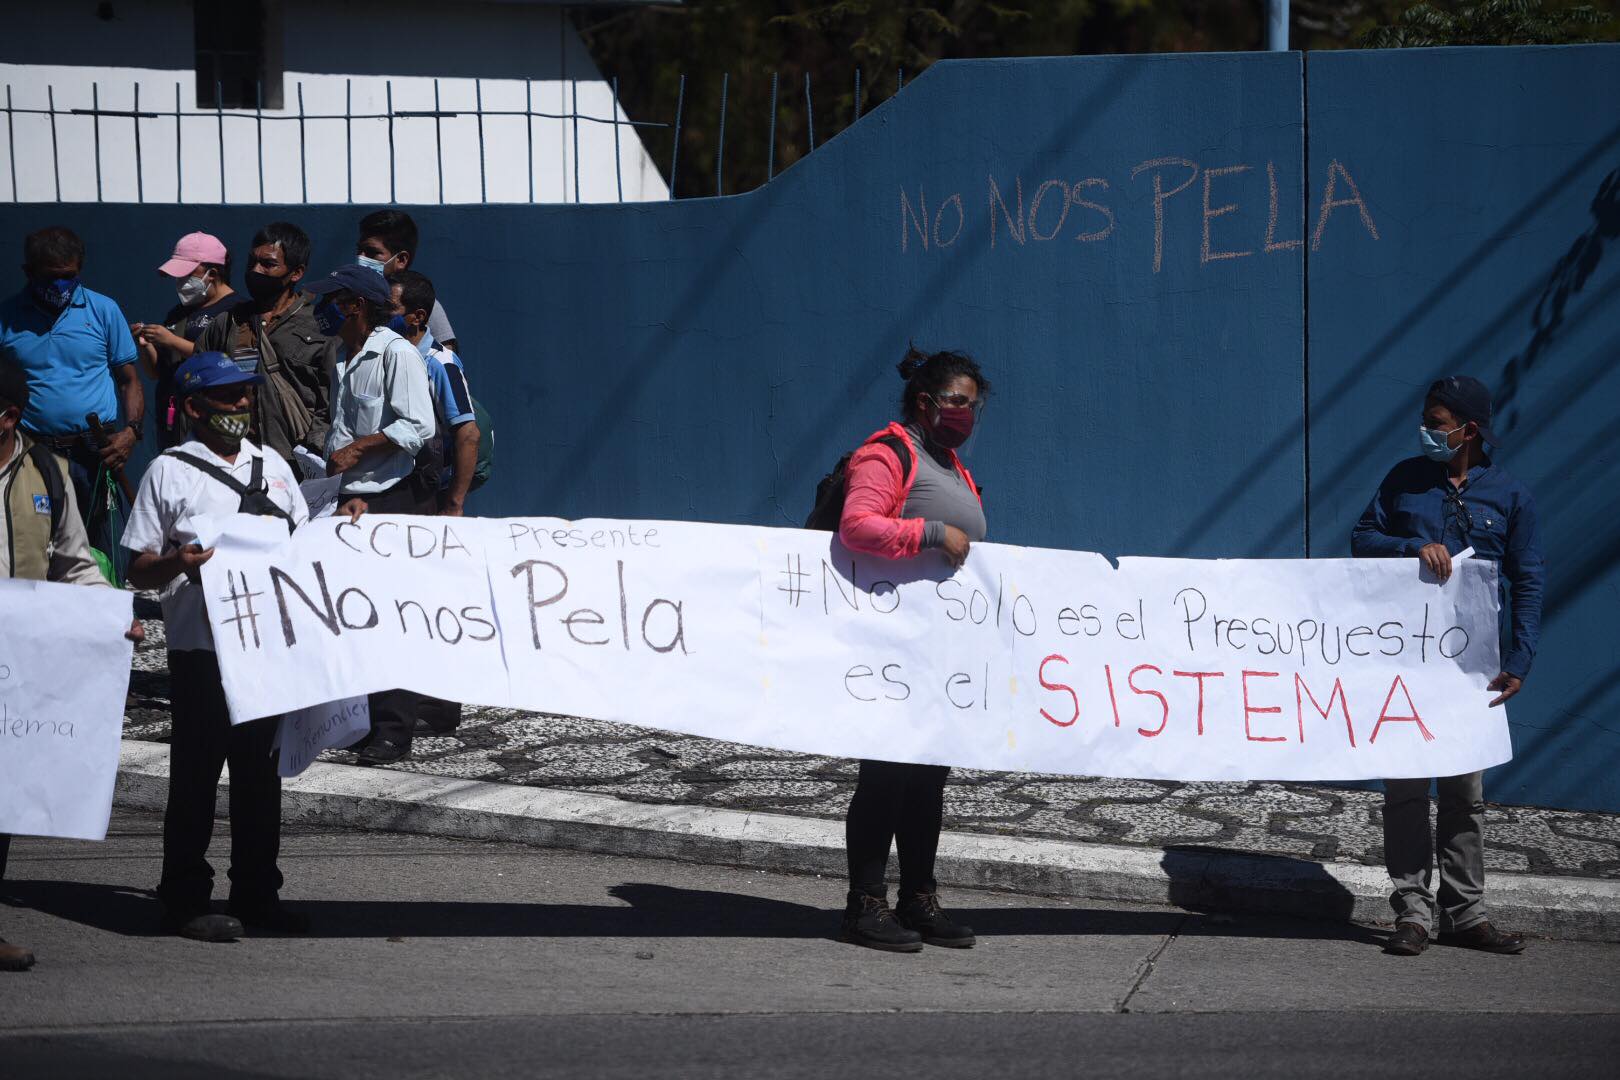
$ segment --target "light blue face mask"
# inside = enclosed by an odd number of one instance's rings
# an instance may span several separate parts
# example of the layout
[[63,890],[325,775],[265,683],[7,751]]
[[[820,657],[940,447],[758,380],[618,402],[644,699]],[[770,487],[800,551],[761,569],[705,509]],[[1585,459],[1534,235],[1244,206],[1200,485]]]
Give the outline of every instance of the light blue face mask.
[[362,254],[357,254],[356,261],[358,265],[374,270],[386,277],[388,265],[398,257],[398,252],[387,261],[381,261]]
[[1448,445],[1449,436],[1460,430],[1466,425],[1447,431],[1441,431],[1420,426],[1420,444],[1423,454],[1431,460],[1442,463],[1451,461],[1461,448],[1453,448]]

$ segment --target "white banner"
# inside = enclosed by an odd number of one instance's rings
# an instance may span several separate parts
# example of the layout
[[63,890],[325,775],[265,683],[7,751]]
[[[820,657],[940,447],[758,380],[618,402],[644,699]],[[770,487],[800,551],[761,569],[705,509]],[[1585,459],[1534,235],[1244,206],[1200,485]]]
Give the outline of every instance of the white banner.
[[118,764],[133,645],[124,636],[132,622],[132,596],[120,590],[0,578],[0,832],[93,840],[106,837]]
[[364,737],[370,731],[370,712],[367,698],[360,696],[288,712],[281,717],[277,735],[278,769],[280,777],[289,778],[300,775],[324,750],[347,747]]
[[1115,567],[1099,554],[979,544],[954,574],[934,551],[901,563],[852,555],[828,533],[688,523],[594,520],[372,517],[314,522],[289,539],[275,524],[235,519],[202,572],[228,697],[237,722],[396,686],[459,701],[594,717],[791,751],[1002,770],[1189,780],[1337,780],[1463,774],[1511,757],[1505,710],[1487,708],[1486,682],[1498,672],[1496,566],[1464,559],[1444,586],[1422,575],[1416,560],[1196,560],[1125,558]]

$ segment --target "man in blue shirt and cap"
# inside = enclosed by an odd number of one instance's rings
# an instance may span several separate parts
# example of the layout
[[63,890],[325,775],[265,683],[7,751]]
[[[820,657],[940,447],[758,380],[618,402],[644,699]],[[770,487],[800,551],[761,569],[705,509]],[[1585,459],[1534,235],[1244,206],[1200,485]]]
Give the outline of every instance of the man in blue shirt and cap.
[[[1500,443],[1491,427],[1492,399],[1483,382],[1464,375],[1435,381],[1426,394],[1420,429],[1421,456],[1402,461],[1392,469],[1352,532],[1352,553],[1358,557],[1415,557],[1442,581],[1450,578],[1453,558],[1464,550],[1499,563],[1504,593],[1504,617],[1510,628],[1500,672],[1488,683],[1494,707],[1517,695],[1530,670],[1538,646],[1545,572],[1534,502],[1525,486],[1494,463],[1485,449]],[[1397,925],[1385,948],[1394,955],[1417,955],[1427,947],[1438,916],[1441,942],[1500,953],[1522,952],[1523,936],[1494,928],[1484,910],[1483,834],[1484,830],[1483,772],[1438,779],[1439,809],[1433,843],[1438,846],[1440,881],[1437,892],[1430,889],[1434,855],[1429,828],[1429,779],[1385,780],[1384,834],[1386,867],[1395,886],[1391,899]]]
[[[0,360],[8,360],[26,372],[31,402],[21,421],[31,438],[67,460],[77,502],[93,545],[111,554],[111,524],[92,486],[101,470],[114,471],[126,464],[140,436],[145,406],[144,392],[136,370],[137,348],[128,322],[115,301],[84,286],[79,280],[85,257],[84,241],[65,227],[48,227],[27,235],[24,244],[25,289],[0,303]],[[97,442],[86,419],[93,413],[101,424],[105,445]]]

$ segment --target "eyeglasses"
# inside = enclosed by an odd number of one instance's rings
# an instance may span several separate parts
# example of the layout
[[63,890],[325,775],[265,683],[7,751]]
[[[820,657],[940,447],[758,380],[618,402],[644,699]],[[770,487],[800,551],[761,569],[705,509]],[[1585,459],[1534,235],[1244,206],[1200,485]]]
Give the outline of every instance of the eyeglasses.
[[982,413],[986,400],[982,398],[971,399],[966,395],[958,393],[944,393],[946,394],[930,395],[936,406],[943,408],[970,408],[976,416]]

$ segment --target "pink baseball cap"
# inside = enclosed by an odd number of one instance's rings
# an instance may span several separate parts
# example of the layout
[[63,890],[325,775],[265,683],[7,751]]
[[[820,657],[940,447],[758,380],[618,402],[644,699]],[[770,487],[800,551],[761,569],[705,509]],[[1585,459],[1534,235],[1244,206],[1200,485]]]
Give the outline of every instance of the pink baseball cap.
[[178,242],[170,259],[159,267],[159,272],[175,278],[189,277],[200,263],[223,265],[228,259],[227,249],[215,236],[201,232],[193,232],[182,237]]

